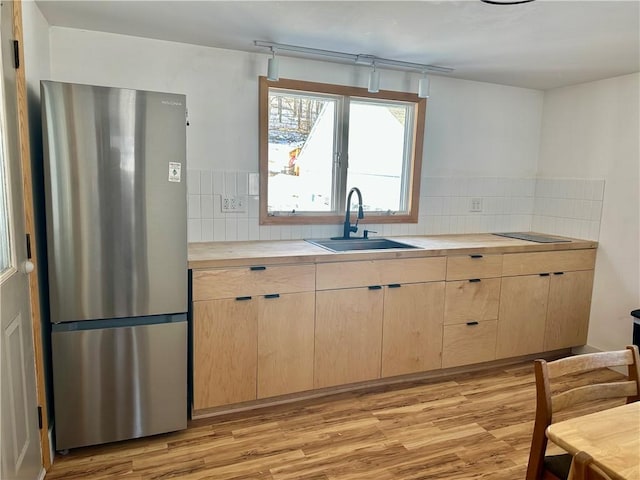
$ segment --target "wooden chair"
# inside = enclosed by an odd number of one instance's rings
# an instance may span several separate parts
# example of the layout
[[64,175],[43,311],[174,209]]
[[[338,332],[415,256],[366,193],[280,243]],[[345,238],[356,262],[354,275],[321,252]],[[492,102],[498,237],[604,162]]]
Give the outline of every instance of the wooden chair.
[[[536,413],[529,460],[526,477],[527,480],[567,480],[572,459],[569,454],[544,457],[547,445],[546,429],[553,421],[555,412],[580,403],[600,399],[626,397],[628,403],[640,400],[640,359],[637,346],[628,346],[625,350],[578,355],[550,362],[535,359],[534,368],[536,383]],[[627,380],[581,386],[553,395],[550,381],[566,375],[615,366],[627,366],[628,371]]]
[[593,458],[586,452],[580,450],[573,458],[573,459],[568,477],[568,480],[614,480],[603,471],[596,465],[593,464]]

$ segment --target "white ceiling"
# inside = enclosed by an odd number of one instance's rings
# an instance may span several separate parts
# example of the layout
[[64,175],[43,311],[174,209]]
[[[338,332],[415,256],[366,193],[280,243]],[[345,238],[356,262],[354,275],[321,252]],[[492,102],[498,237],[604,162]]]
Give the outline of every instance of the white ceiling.
[[79,1],[35,0],[50,25],[124,34],[235,50],[268,52],[253,45],[254,39],[357,54],[369,54],[391,59],[452,67],[455,71],[446,75],[458,78],[540,89],[546,89],[581,83],[640,71],[640,1],[541,0],[514,6],[484,4],[480,0],[448,1],[176,1]]

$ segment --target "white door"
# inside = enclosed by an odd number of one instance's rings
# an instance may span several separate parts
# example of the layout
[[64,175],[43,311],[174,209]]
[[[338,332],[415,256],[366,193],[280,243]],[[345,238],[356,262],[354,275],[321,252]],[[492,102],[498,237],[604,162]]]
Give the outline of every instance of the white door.
[[0,1],[0,28],[2,76],[0,85],[0,302],[0,479],[5,480],[36,480],[42,472],[37,412],[34,354],[30,311],[28,278],[25,272],[26,250],[22,180],[18,143],[16,75],[13,66],[12,17],[13,2]]

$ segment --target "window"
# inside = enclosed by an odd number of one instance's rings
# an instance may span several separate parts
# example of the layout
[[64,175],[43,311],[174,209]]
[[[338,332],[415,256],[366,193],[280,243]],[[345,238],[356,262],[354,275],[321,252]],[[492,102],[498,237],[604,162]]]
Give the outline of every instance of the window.
[[11,243],[9,219],[8,189],[9,187],[7,180],[7,167],[4,152],[4,127],[2,123],[3,119],[0,114],[0,278],[8,270],[12,267],[11,248]]
[[374,223],[417,222],[420,174],[426,100],[409,93],[391,92],[368,93],[366,89],[280,79],[277,83],[260,77],[260,224],[341,223],[344,219],[347,193],[354,186],[362,191],[365,222]]

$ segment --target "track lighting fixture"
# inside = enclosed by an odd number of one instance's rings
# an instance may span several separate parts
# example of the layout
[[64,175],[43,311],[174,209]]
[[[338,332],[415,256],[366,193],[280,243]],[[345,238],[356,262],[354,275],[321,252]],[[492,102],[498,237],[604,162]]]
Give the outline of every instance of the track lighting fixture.
[[421,98],[429,98],[430,84],[430,79],[426,72],[423,72],[423,76],[422,77],[419,81],[418,88],[418,97]]
[[[335,51],[255,40],[254,46],[268,48],[272,51],[272,57],[269,61],[267,78],[272,81],[278,80],[278,60],[275,56],[275,51],[282,52],[292,52],[291,56],[306,58],[321,57],[329,58],[338,63],[353,63],[357,65],[363,65],[372,67],[369,77],[368,92],[375,93],[379,91],[379,73],[376,68],[381,65],[386,68],[407,71],[421,71],[424,77],[420,79],[418,95],[421,98],[429,98],[429,79],[426,73],[431,72],[448,73],[453,72],[453,68],[435,65],[423,64],[390,59],[368,54],[352,54],[344,52]],[[531,0],[502,0],[506,1],[533,1]]]
[[275,50],[273,47],[271,48],[272,56],[268,61],[267,75],[267,79],[271,81],[279,81],[279,59],[275,55]]
[[380,75],[376,68],[375,62],[374,61],[372,71],[370,72],[368,84],[368,93],[378,93],[379,91]]

